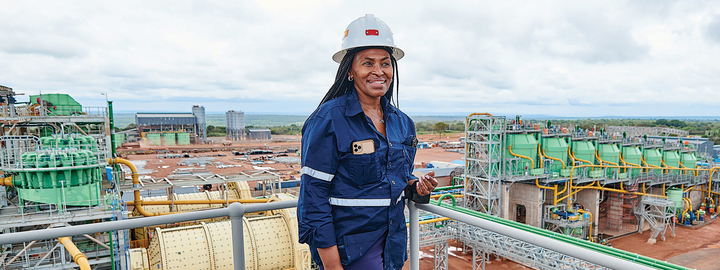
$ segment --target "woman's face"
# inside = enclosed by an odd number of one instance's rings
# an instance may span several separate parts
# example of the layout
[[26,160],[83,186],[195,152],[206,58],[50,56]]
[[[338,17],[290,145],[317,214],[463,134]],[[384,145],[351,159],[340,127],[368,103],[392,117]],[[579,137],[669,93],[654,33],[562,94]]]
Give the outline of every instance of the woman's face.
[[354,79],[354,85],[358,92],[358,96],[365,96],[365,98],[381,98],[387,91],[392,81],[393,71],[391,60],[389,53],[382,49],[367,49],[361,51],[356,54],[350,71],[348,75]]

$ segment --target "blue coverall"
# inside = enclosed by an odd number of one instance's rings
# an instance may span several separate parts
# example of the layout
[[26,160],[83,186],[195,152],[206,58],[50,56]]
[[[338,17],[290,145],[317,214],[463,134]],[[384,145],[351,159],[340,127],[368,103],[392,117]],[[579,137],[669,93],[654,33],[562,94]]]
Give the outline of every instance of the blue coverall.
[[301,191],[298,205],[299,241],[310,245],[314,262],[322,264],[317,249],[337,245],[342,265],[354,263],[381,237],[386,235],[383,259],[385,269],[401,269],[407,258],[407,236],[404,209],[403,191],[409,180],[418,178],[411,175],[416,150],[413,144],[416,135],[413,121],[405,114],[391,105],[385,97],[381,98],[387,137],[376,130],[370,118],[363,112],[354,88],[349,93],[322,104],[306,121],[302,130],[302,166]]

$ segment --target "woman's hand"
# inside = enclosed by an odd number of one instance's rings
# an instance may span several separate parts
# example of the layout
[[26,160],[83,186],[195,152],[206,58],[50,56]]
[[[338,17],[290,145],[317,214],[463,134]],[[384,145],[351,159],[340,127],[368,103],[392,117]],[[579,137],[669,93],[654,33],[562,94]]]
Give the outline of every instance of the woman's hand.
[[416,187],[417,194],[423,196],[428,195],[437,187],[438,183],[438,182],[434,177],[434,172],[432,171],[427,174],[421,176]]
[[319,248],[317,249],[322,261],[323,265],[326,270],[342,270],[344,269],[341,263],[338,250],[336,245],[331,247],[323,248]]

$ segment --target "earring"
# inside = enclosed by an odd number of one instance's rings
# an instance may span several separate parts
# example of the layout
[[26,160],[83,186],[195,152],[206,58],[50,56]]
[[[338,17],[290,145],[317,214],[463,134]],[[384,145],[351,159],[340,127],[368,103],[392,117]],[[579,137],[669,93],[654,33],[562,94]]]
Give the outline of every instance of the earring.
[[352,76],[348,76],[348,81],[352,81],[351,82],[353,81],[353,77]]

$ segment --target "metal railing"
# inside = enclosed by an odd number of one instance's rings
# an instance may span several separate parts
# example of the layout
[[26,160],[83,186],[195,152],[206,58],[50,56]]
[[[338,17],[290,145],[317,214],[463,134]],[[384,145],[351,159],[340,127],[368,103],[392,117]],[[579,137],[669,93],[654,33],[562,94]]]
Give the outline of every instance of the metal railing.
[[[413,202],[408,202],[409,214],[409,236],[410,270],[419,270],[419,209],[457,220],[457,221],[515,239],[549,250],[566,255],[594,264],[612,269],[655,269],[651,267],[614,256],[555,239],[551,237],[544,237],[532,232],[505,225],[489,220],[477,217],[440,206],[429,204],[418,205]],[[639,259],[645,257],[637,255]],[[539,230],[543,229],[535,228]]]
[[231,222],[233,250],[236,251],[233,256],[234,262],[234,269],[238,270],[245,269],[243,225],[242,217],[245,213],[260,212],[264,211],[295,207],[297,206],[297,200],[245,205],[238,203],[233,203],[228,208],[216,209],[159,216],[131,219],[58,228],[5,234],[0,234],[0,245],[34,241],[38,240],[70,236],[74,236],[120,230],[174,223],[221,217],[230,217]]
[[[232,232],[233,253],[234,269],[245,269],[245,263],[243,225],[242,219],[245,213],[266,211],[293,207],[297,207],[297,200],[245,205],[238,203],[233,203],[227,208],[132,219],[34,231],[20,232],[0,235],[0,245],[34,241],[38,240],[105,232],[197,220],[230,216]],[[594,264],[613,269],[653,269],[653,268],[614,256],[555,239],[517,228],[444,207],[429,204],[419,205],[409,201],[409,240],[410,270],[419,270],[419,239],[420,235],[419,226],[419,209],[454,219],[460,222],[528,243]],[[638,255],[642,260],[647,258]]]
[[43,106],[36,104],[19,104],[17,105],[6,105],[0,106],[0,118],[15,119],[21,120],[39,117],[52,117],[59,116],[68,117],[66,116],[75,117],[104,117],[108,116],[108,107],[99,107],[71,106],[62,105],[56,106]]

